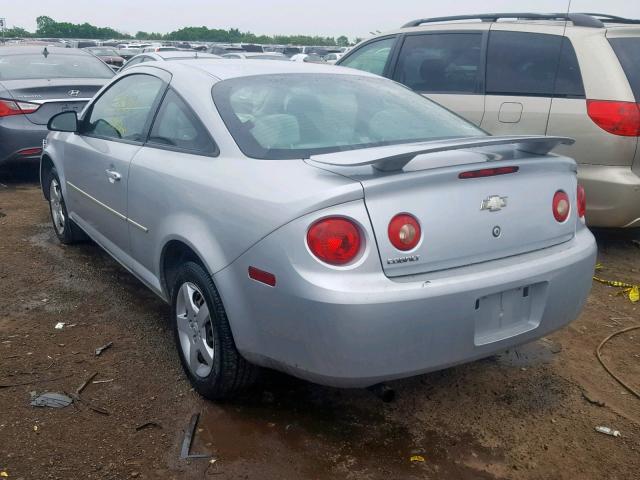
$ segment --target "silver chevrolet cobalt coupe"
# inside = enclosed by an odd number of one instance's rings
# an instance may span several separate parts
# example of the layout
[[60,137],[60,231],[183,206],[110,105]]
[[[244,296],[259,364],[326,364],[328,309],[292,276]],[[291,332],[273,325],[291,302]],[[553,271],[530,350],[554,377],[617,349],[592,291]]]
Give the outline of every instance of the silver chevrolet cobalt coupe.
[[492,137],[436,104],[391,81],[347,68],[282,62],[194,60],[128,68],[102,89],[80,114],[66,111],[53,118],[41,165],[41,181],[57,237],[66,245],[90,237],[172,307],[176,343],[185,371],[196,390],[212,400],[230,396],[253,381],[260,366],[277,369],[314,382],[341,387],[363,387],[480,358],[550,333],[576,318],[589,292],[596,253],[595,240],[584,224],[585,197],[577,182],[574,160],[549,154],[552,148],[571,139],[551,137]]

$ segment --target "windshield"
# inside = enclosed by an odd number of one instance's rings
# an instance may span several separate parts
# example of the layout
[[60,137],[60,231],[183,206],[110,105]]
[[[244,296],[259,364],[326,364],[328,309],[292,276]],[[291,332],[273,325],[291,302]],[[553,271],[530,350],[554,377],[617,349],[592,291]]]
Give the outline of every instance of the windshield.
[[330,74],[288,74],[284,75],[265,75],[225,80],[215,85],[212,90],[214,101],[229,131],[244,154],[256,159],[284,159],[307,158],[313,155],[385,145],[425,141],[444,138],[486,135],[482,130],[429,100],[389,80],[352,75]]
[[77,55],[65,54],[61,55],[51,54],[46,55],[40,54],[26,54],[24,55],[12,55],[0,57],[0,80],[50,79],[57,78],[110,78],[114,76],[114,72],[100,60],[90,55]]
[[625,72],[637,102],[640,102],[640,37],[623,37],[621,38],[611,38],[609,40]]

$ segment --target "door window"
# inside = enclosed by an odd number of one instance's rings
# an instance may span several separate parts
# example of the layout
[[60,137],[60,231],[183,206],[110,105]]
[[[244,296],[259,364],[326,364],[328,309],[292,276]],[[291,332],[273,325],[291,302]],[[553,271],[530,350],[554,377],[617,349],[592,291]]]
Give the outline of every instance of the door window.
[[384,38],[367,44],[355,51],[341,62],[341,66],[349,67],[379,75],[383,74],[386,64],[396,39],[395,37]]
[[149,137],[148,143],[163,146],[172,147],[178,149],[206,155],[214,155],[217,150],[215,145],[206,129],[187,105],[173,90],[168,90],[160,108]]
[[126,76],[112,85],[95,101],[83,123],[82,134],[96,136],[110,139],[134,141],[143,141],[146,136],[147,128],[155,101],[164,84],[159,78],[150,75],[140,74]]
[[487,60],[486,94],[501,95],[546,96],[553,96],[556,76],[563,37],[555,35],[535,34],[520,32],[492,31],[490,35]]
[[558,68],[558,74],[556,80],[554,91],[554,96],[572,98],[584,98],[585,94],[582,77],[575,51],[569,39],[565,37],[562,41],[562,46]]
[[479,93],[480,83],[482,39],[482,33],[448,33],[446,34],[424,34],[407,36],[402,47],[395,76],[396,80],[419,92],[442,93]]

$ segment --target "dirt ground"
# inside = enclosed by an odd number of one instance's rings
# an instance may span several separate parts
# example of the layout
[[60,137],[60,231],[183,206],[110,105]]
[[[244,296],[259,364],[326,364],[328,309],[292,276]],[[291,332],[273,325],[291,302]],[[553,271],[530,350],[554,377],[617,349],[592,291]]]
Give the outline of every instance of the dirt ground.
[[[57,243],[49,222],[49,213],[32,173],[0,172],[0,470],[11,479],[382,479],[640,479],[640,402],[605,373],[593,354],[598,343],[610,333],[640,322],[639,309],[611,288],[595,283],[585,310],[578,320],[552,336],[495,357],[424,376],[390,383],[397,397],[387,404],[367,390],[340,390],[313,385],[278,374],[267,374],[258,388],[231,404],[213,404],[193,393],[182,372],[172,340],[168,307],[94,244],[66,247]],[[597,233],[603,277],[640,284],[640,250],[628,232]],[[604,348],[604,360],[638,390],[640,386],[640,333],[640,329],[616,337]],[[31,392],[74,392],[94,371],[98,374],[82,393],[83,402],[61,409],[30,407]],[[194,413],[201,413],[192,452],[212,455],[208,458],[180,460],[180,451],[185,429]],[[621,431],[617,439],[594,431],[601,424]],[[109,341],[114,344],[97,357],[93,351]],[[410,462],[413,455],[423,456],[425,462]],[[61,331],[53,328],[59,321],[67,323]]]

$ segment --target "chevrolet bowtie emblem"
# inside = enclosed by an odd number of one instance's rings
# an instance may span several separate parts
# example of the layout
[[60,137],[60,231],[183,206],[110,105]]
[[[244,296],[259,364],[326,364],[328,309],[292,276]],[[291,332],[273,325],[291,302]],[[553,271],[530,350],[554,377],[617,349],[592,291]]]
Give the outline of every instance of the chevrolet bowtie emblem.
[[495,195],[488,197],[482,201],[481,210],[488,210],[492,212],[499,211],[507,206],[507,197],[503,197]]

